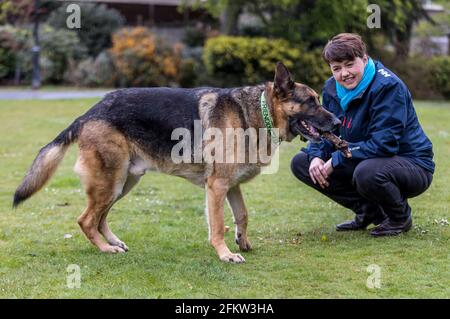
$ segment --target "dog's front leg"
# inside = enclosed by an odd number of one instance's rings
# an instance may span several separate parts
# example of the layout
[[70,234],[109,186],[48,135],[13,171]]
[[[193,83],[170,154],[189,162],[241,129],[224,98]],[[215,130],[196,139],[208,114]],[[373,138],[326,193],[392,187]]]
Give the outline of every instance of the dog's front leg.
[[252,248],[247,236],[248,214],[241,191],[239,185],[237,185],[229,190],[227,194],[227,198],[232,210],[234,218],[235,230],[235,238],[236,244],[238,244],[241,251],[248,251]]
[[216,251],[219,257],[222,261],[236,263],[242,263],[246,260],[239,254],[235,254],[230,251],[225,242],[224,237],[225,228],[224,221],[224,203],[228,190],[228,181],[223,178],[209,177],[206,184],[207,192],[207,212],[209,231],[209,241]]

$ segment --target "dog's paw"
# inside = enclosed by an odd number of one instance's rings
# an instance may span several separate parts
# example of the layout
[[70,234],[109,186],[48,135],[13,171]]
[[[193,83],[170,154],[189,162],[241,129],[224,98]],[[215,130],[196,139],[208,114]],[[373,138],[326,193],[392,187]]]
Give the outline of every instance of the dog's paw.
[[239,254],[236,254],[231,253],[224,255],[220,257],[221,260],[225,262],[236,263],[245,263],[245,259]]
[[239,236],[235,238],[235,241],[241,251],[250,251],[252,248],[252,246],[248,239],[245,237]]
[[251,243],[247,240],[239,239],[240,240],[236,240],[236,242],[238,245],[240,250],[246,252],[251,250],[252,248],[252,247]]
[[119,240],[112,242],[109,243],[113,246],[116,246],[122,248],[126,253],[129,249],[125,243]]
[[107,245],[104,247],[100,248],[101,251],[105,253],[109,253],[113,254],[118,253],[125,253],[126,251],[122,248],[118,246]]

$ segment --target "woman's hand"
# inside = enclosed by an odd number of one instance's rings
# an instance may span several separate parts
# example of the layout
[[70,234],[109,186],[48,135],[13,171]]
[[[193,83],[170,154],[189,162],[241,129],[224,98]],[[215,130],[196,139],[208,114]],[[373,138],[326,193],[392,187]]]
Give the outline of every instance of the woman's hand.
[[311,163],[309,169],[309,173],[311,178],[314,183],[315,184],[319,183],[320,187],[324,189],[324,188],[329,186],[328,177],[332,174],[333,170],[332,164],[330,159],[326,162],[325,162],[321,159],[317,157],[311,161]]
[[[325,188],[325,187],[329,186],[327,179],[329,175],[327,170],[329,170],[330,169],[326,167],[326,163],[322,160],[318,156],[311,161],[309,169],[309,173],[311,178],[314,183],[315,184],[319,184],[321,188]],[[330,162],[329,160],[327,163]]]
[[330,176],[333,172],[332,159],[330,158],[325,164],[324,166],[327,173],[327,176]]

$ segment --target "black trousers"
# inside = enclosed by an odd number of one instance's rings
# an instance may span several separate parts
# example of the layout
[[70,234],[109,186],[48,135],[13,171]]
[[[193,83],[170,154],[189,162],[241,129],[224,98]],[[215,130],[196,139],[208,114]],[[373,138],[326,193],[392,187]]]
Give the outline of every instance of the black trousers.
[[298,179],[309,186],[314,188],[334,201],[358,214],[364,214],[381,218],[386,216],[395,221],[404,221],[412,214],[407,199],[420,195],[430,186],[432,179],[432,173],[424,169],[407,159],[399,156],[368,159],[355,164],[351,164],[346,167],[334,170],[329,177],[329,186],[323,190],[318,184],[314,184],[309,174],[309,161],[306,153],[300,152],[291,160],[291,170]]

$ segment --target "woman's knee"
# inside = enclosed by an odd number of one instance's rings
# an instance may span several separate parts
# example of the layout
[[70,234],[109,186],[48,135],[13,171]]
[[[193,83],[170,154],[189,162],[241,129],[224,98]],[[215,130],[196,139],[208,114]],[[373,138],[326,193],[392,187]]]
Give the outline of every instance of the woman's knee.
[[365,160],[358,164],[353,174],[353,182],[358,192],[362,195],[367,198],[376,197],[385,192],[386,190],[386,185],[389,181],[389,176],[388,172],[385,168],[386,164],[386,161],[375,158],[371,159]]
[[380,172],[377,168],[375,159],[368,159],[370,160],[365,160],[358,164],[353,174],[353,182],[358,192],[362,195],[367,197],[374,193],[378,189],[382,186],[383,183],[380,177]]

